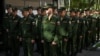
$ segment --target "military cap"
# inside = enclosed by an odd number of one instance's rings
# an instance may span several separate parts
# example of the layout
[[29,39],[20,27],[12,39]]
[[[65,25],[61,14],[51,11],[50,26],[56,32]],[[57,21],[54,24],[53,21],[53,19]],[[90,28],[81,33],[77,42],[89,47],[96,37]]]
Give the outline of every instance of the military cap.
[[87,11],[91,10],[88,8],[83,9],[86,11]]
[[31,6],[29,6],[28,9],[32,9],[33,11],[33,7]]
[[81,9],[76,9],[77,10],[74,12],[78,13],[76,12],[81,12],[83,10]]
[[76,12],[80,12],[82,10],[78,9],[77,8]]
[[13,13],[14,12],[18,10],[18,8],[12,8]]
[[73,8],[69,10],[71,11],[69,12],[75,12],[77,11]]
[[50,8],[54,8],[53,4],[47,4],[48,5],[46,7]]
[[54,9],[58,9],[55,5],[53,8]]
[[81,9],[80,14],[84,13],[84,10],[82,10]]
[[47,7],[42,7],[41,9],[41,13],[42,12],[48,9]]
[[38,10],[42,8],[43,7],[37,7],[36,11],[37,10]]
[[22,9],[22,12],[27,11],[28,11],[28,7],[26,7]]
[[7,4],[6,7],[6,9],[12,8],[12,5],[11,4]]
[[64,10],[66,10],[66,8],[64,7],[60,7],[60,9],[58,9],[58,12],[60,12]]

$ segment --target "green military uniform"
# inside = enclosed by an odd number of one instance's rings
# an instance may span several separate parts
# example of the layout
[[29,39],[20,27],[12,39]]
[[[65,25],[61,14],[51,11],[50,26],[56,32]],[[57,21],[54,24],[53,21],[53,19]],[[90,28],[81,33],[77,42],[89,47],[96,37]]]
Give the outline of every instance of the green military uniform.
[[96,42],[96,23],[97,21],[96,20],[98,19],[92,16],[92,24],[91,28],[92,32],[91,44],[94,45]]
[[69,53],[68,48],[68,27],[69,21],[68,23],[69,19],[69,18],[66,14],[66,8],[62,7],[58,10],[59,15],[58,15],[57,28],[56,26],[57,30],[57,33],[59,41],[58,48],[59,46],[59,56],[68,56],[68,51]]
[[9,35],[11,39],[11,44],[12,52],[13,56],[19,56],[19,52],[20,46],[18,33],[19,31],[19,22],[21,18],[17,15],[15,16],[12,15],[9,21],[10,21],[9,24],[9,34],[11,35]]
[[44,16],[42,22],[42,32],[41,33],[44,40],[44,56],[57,56],[57,47],[56,49],[57,46],[56,45],[52,45],[52,43],[53,41],[57,43],[57,41],[58,37],[57,39],[55,28],[56,30],[56,23],[57,19],[54,15],[49,19],[48,20],[48,16]]
[[78,21],[79,19],[79,22],[77,34],[77,51],[81,52],[84,46],[84,42],[86,30],[86,21],[83,17],[79,17]]
[[35,31],[34,33],[35,27],[34,28],[35,24],[35,20],[34,22],[31,17],[23,17],[20,21],[20,32],[19,32],[21,37],[22,37],[23,40],[22,45],[24,49],[24,56],[33,56],[33,46],[34,44],[30,41],[33,40],[34,40],[35,36],[34,37],[35,33],[34,35]]
[[97,19],[97,24],[96,22],[97,31],[96,29],[97,35],[97,41],[99,41],[100,37],[100,15]]
[[43,18],[42,17],[44,16],[37,14],[35,17],[37,25],[36,26],[37,30],[36,34],[37,32],[36,36],[37,34],[35,41],[36,39],[37,48],[37,52],[38,52],[42,55],[40,56],[44,56],[43,47],[43,43],[40,41],[43,40],[41,34],[42,29],[41,31],[42,20]]
[[77,33],[79,22],[79,21],[76,17],[72,17],[72,22],[71,20],[72,24],[72,37],[71,35],[72,43],[72,55],[76,55],[77,49],[76,50],[77,46],[77,40],[76,42],[77,38]]
[[[9,25],[11,16],[12,15],[8,13],[6,14],[5,15],[3,21],[3,28],[4,32],[3,30],[4,36],[3,34],[4,38],[4,46],[6,53],[7,56],[10,55],[11,55],[11,38],[8,36],[10,35],[9,32]],[[10,51],[10,53],[7,52]]]
[[82,29],[83,41],[83,48],[86,49],[88,45],[88,40],[87,35],[88,31],[87,33],[88,29],[88,21],[86,17],[83,17],[82,20],[82,26],[83,24]]
[[91,43],[92,33],[91,27],[92,25],[92,17],[88,15],[89,16],[85,16],[85,17],[87,21],[87,30],[86,35],[87,33],[86,39],[85,39],[87,43],[86,42],[86,47],[89,47]]
[[36,24],[37,32],[37,36],[35,40],[36,40],[37,48],[37,52],[41,54],[41,56],[44,56],[44,43],[42,42],[43,38],[41,37],[43,37],[41,31],[42,33],[42,20],[45,14],[44,13],[46,12],[47,8],[43,7],[44,8],[38,7],[37,10],[40,11],[41,9],[41,15],[39,12],[36,16],[35,14]]
[[76,10],[75,9],[71,9],[70,13],[71,15],[70,16],[69,25],[69,29],[68,27],[69,31],[69,41],[70,45],[69,43],[70,47],[71,56],[76,56],[77,52],[77,40],[76,42],[77,38],[77,33],[79,22],[78,18],[76,16],[76,12],[75,14]]
[[35,18],[35,14],[34,16],[32,9],[33,11],[33,7],[31,6],[28,7],[29,14],[30,18],[31,16],[34,21]]
[[69,18],[66,16],[62,18],[60,16],[58,22],[58,27],[57,27],[59,35],[58,33],[59,37],[58,35],[59,38],[60,46],[61,51],[60,49],[61,53],[61,56],[67,56],[68,54],[68,41],[65,41],[65,39],[68,40],[68,22]]

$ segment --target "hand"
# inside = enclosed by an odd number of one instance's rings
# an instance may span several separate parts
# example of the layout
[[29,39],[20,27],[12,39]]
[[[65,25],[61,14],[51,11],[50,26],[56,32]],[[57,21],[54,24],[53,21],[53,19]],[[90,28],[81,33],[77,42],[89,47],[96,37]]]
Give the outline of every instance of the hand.
[[22,41],[22,38],[19,38],[19,41]]
[[64,41],[67,42],[69,40],[65,38],[64,37]]
[[44,40],[41,40],[41,43],[44,43]]
[[8,28],[7,30],[6,28],[6,32],[9,32]]
[[19,39],[19,36],[17,36],[17,39]]
[[84,36],[80,36],[81,40],[83,37]]
[[95,29],[98,30],[98,28]]
[[60,22],[58,20],[57,24],[60,25]]
[[87,31],[90,33],[91,33],[91,31]]
[[52,45],[55,45],[58,44],[54,41],[53,40]]
[[35,40],[31,40],[32,43],[35,43]]

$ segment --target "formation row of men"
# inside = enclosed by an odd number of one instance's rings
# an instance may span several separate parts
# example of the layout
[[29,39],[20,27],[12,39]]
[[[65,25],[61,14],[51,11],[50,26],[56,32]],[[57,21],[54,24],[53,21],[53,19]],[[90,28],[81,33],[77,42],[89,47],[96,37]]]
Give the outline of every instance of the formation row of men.
[[89,10],[85,10],[85,16],[83,11],[76,10],[74,9],[70,11],[70,16],[67,15],[67,13],[66,8],[62,7],[57,11],[57,9],[52,6],[49,5],[47,8],[43,7],[44,8],[38,7],[37,11],[38,13],[39,14],[35,15],[32,13],[33,9],[32,7],[24,8],[22,11],[23,18],[20,18],[17,14],[17,8],[8,7],[7,9],[8,13],[4,15],[3,23],[4,37],[5,48],[6,54],[8,56],[18,56],[19,54],[20,41],[21,43],[22,41],[22,45],[24,50],[24,56],[34,56],[33,53],[34,48],[33,50],[34,43],[37,43],[37,48],[38,48],[37,52],[41,54],[43,56],[76,56],[77,52],[81,52],[83,50],[81,49],[86,49],[88,47],[92,45],[97,41],[99,40],[100,36],[100,15],[99,15],[100,11],[98,14],[99,16],[93,17],[92,13],[93,12]]

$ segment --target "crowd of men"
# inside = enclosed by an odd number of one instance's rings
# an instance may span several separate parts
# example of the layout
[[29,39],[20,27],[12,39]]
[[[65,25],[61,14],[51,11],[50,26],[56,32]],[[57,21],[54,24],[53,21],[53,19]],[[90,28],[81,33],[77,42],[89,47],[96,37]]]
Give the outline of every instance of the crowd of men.
[[82,49],[88,49],[88,47],[93,45],[94,44],[99,41],[100,37],[100,12],[99,10],[95,10],[85,9],[86,10],[72,9],[70,11],[70,15],[66,15],[69,13],[68,12],[65,7],[62,7],[58,9],[55,7],[49,4],[47,7],[38,7],[37,10],[38,14],[36,15],[33,14],[33,7],[27,7],[23,8],[22,13],[23,17],[22,18],[16,14],[18,9],[11,6],[9,6],[5,9],[7,9],[7,13],[4,15],[2,27],[3,33],[4,43],[4,47],[6,54],[6,56],[19,56],[19,55],[20,46],[22,46],[24,51],[24,56],[35,56],[33,55],[34,51],[34,47],[33,49],[35,43],[37,44],[37,48],[36,52],[40,53],[41,55],[42,56],[76,56],[77,53],[82,51]]

